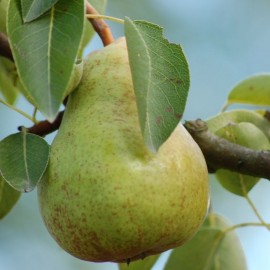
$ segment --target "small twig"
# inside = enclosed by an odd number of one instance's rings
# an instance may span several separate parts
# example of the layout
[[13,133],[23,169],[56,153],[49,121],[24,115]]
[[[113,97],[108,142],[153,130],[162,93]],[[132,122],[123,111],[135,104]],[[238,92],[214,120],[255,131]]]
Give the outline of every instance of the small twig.
[[125,21],[122,19],[106,15],[94,14],[88,14],[85,16],[89,19],[95,19],[99,18],[111,21],[116,23],[123,24],[124,24]]
[[[102,41],[104,46],[106,46],[110,44],[114,41],[114,37],[113,36],[110,28],[105,21],[101,18],[91,18],[87,19],[89,20],[97,34],[99,35]],[[86,13],[89,14],[94,14],[98,15],[98,13],[96,9],[87,1],[86,2]]]
[[3,33],[0,32],[0,56],[2,56],[12,61],[14,61],[12,53],[9,42],[7,36]]
[[217,136],[208,130],[207,123],[201,120],[197,120],[195,121],[189,121],[184,124],[186,128],[200,147],[203,153],[207,163],[210,172],[214,172],[218,169],[222,168],[248,175],[261,178],[265,178],[270,180],[270,150],[255,150],[235,144],[227,140]]
[[225,234],[237,229],[241,228],[254,226],[265,227],[268,229],[270,226],[270,224],[259,223],[255,222],[245,222],[247,223],[242,223],[234,225],[224,230],[222,233],[225,235]]
[[10,104],[4,100],[0,98],[0,103],[3,104],[14,111],[15,111],[23,116],[32,122],[35,123],[35,119],[33,118],[29,115],[23,111],[16,107]]

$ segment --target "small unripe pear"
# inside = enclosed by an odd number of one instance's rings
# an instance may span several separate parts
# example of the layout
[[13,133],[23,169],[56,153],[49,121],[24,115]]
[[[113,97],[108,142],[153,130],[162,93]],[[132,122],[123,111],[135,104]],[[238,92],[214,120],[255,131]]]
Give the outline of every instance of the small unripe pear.
[[183,244],[194,235],[203,221],[207,211],[209,196],[207,167],[200,149],[189,134],[180,123],[169,138],[160,148],[157,153],[153,153],[145,146],[140,129],[134,92],[132,82],[125,39],[121,38],[114,43],[87,57],[84,63],[84,71],[80,86],[70,95],[61,126],[51,148],[51,158],[45,174],[37,187],[41,213],[48,230],[61,247],[71,254],[81,259],[96,262],[120,262],[134,260],[153,254],[159,253]]

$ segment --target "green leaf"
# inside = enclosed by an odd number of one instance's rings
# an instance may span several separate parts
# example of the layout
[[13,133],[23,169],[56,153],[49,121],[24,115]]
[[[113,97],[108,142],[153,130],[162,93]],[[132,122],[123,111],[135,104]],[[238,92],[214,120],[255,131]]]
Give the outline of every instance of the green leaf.
[[221,217],[214,214],[210,214],[205,223],[197,234],[186,244],[173,250],[165,266],[164,270],[177,270],[181,269],[186,270],[230,270],[234,269],[241,270],[246,270],[247,268],[243,251],[238,238],[235,232],[229,232],[224,235],[223,231],[230,227],[230,224]]
[[187,62],[180,45],[173,44],[163,37],[162,27],[143,21],[131,21],[128,17],[125,20],[125,32],[127,43],[130,65],[137,103],[141,128],[145,143],[150,150],[155,151],[165,142],[180,121],[184,111],[190,83],[189,78],[189,71]]
[[262,74],[258,75],[252,76],[242,81],[235,86],[231,91],[228,96],[228,104],[237,103],[249,104],[254,105],[263,105],[270,106],[270,74]]
[[1,57],[0,58],[0,91],[5,99],[9,104],[14,104],[15,100],[18,95],[19,91],[18,87],[20,86],[20,82],[16,69],[15,64],[10,61]]
[[267,138],[270,140],[270,122],[264,117],[260,114],[254,111],[246,110],[231,110],[233,111],[228,111],[217,115],[207,120],[207,124],[210,131],[214,133],[215,133],[221,128],[229,124],[235,124],[239,123],[244,122],[252,123],[254,125],[262,131],[263,131]]
[[7,182],[15,189],[21,192],[27,192],[32,191],[35,187],[37,183],[42,176],[46,168],[48,162],[49,156],[49,146],[45,140],[37,135],[29,134],[25,132],[21,132],[19,133],[13,134],[7,137],[0,142],[0,170],[2,175]]
[[18,200],[21,194],[21,193],[12,188],[2,177],[0,173],[0,219],[4,218],[11,210]]
[[55,6],[45,14],[32,22],[24,24],[21,12],[20,0],[11,1],[8,10],[8,30],[11,46],[18,71],[20,77],[25,89],[29,94],[35,105],[48,120],[53,121],[56,116],[62,101],[70,79],[79,47],[83,30],[84,18],[84,0],[79,0],[71,1],[59,0]]
[[7,34],[6,33],[6,18],[7,10],[8,2],[7,0],[4,0],[0,1],[0,15],[1,13],[0,20],[0,32]]
[[24,22],[29,22],[37,18],[50,9],[58,0],[21,0],[22,12]]
[[119,270],[150,270],[154,265],[158,259],[160,255],[159,254],[157,255],[149,256],[143,259],[144,260],[139,260],[130,262],[130,264],[124,263],[119,263],[118,266]]
[[[243,122],[238,124],[230,124],[220,129],[216,133],[217,135],[239,145],[240,145],[256,150],[270,150],[270,145],[269,141],[263,132],[254,125],[250,123]],[[242,196],[246,196],[246,195],[253,187],[259,180],[259,178],[252,177],[250,176],[237,173],[222,169],[217,170],[215,175],[224,188],[235,194]]]
[[[80,58],[82,58],[84,50],[96,32],[94,30],[92,26],[89,22],[87,18],[85,18],[85,21],[83,35],[79,51],[78,56]],[[105,9],[107,4],[107,0],[88,0],[89,3],[97,10],[99,14],[103,14],[105,13]]]

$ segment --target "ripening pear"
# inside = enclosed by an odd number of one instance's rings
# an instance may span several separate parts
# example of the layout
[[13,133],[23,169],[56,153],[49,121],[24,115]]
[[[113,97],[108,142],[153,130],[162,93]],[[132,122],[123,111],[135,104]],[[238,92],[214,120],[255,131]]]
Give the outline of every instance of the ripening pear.
[[132,82],[125,38],[121,38],[112,44],[88,56],[85,61],[82,79],[77,89],[70,95],[62,123],[51,148],[51,158],[45,174],[37,187],[41,213],[48,230],[61,247],[74,256],[87,261],[102,262],[108,261],[117,262],[130,261],[161,252],[182,245],[194,235],[204,220],[208,208],[209,192],[207,167],[200,149],[189,134],[180,123],[169,138],[160,148],[157,153],[153,153],[145,147],[139,124],[138,115]]

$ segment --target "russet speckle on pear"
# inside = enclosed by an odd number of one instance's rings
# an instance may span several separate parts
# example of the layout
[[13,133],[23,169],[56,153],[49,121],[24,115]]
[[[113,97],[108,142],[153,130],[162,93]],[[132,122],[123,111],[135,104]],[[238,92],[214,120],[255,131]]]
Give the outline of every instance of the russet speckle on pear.
[[157,153],[150,152],[144,144],[140,129],[136,104],[132,83],[125,39],[121,38],[112,44],[90,55],[85,59],[83,76],[79,87],[70,95],[62,123],[51,148],[51,158],[45,174],[38,186],[38,195],[41,214],[48,230],[60,246],[74,256],[87,261],[102,262],[108,261],[119,262],[134,260],[182,245],[194,235],[203,221],[207,211],[209,197],[207,168],[201,151],[190,135],[180,123],[169,138],[160,148]]

